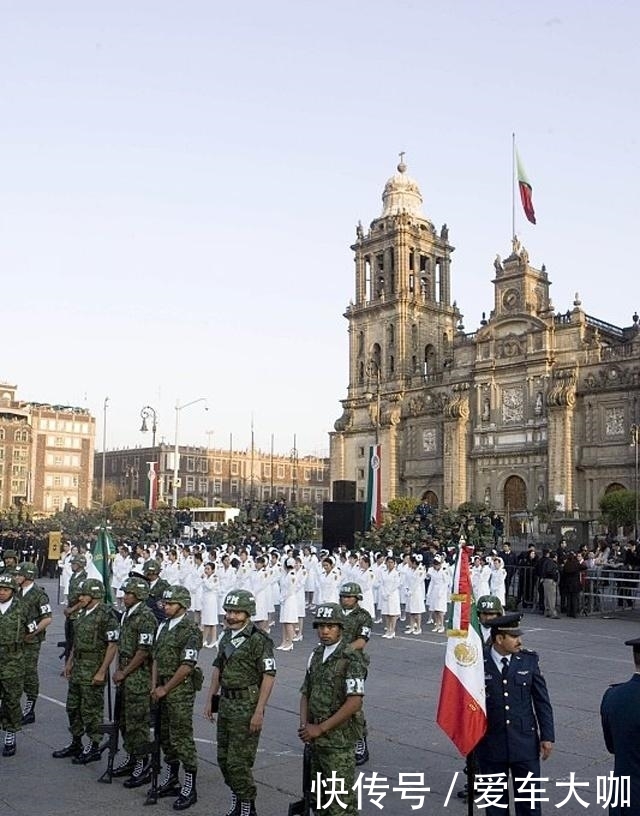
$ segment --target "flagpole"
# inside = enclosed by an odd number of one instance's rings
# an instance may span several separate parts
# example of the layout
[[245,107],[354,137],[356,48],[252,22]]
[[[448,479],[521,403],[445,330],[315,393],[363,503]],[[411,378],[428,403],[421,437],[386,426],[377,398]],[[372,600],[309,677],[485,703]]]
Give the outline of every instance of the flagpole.
[[512,197],[512,239],[514,239],[516,235],[515,230],[515,181],[516,175],[515,142],[515,132],[512,132],[512,173],[511,177]]

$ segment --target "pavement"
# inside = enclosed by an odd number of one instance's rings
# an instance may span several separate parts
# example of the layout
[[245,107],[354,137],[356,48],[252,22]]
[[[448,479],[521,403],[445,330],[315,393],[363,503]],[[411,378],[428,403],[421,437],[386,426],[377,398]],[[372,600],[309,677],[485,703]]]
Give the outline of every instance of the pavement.
[[[371,759],[362,769],[362,814],[395,816],[448,813],[464,816],[468,807],[454,795],[462,785],[463,759],[435,721],[446,636],[429,633],[427,626],[422,636],[403,635],[404,625],[399,622],[396,639],[381,639],[382,625],[375,626],[369,649],[371,664],[365,696]],[[548,801],[543,807],[543,813],[579,814],[607,813],[597,801],[597,778],[607,776],[614,765],[602,739],[599,714],[601,696],[610,683],[626,681],[634,672],[631,651],[623,641],[640,635],[640,618],[635,611],[625,611],[616,616],[549,619],[529,612],[523,620],[523,644],[539,652],[555,714],[557,742],[552,756],[542,767]],[[107,761],[80,766],[51,758],[51,752],[69,741],[65,711],[66,681],[59,676],[62,666],[56,642],[62,638],[63,615],[56,612],[40,657],[41,690],[36,723],[25,727],[18,737],[18,752],[13,758],[0,758],[0,816],[87,816],[114,816],[117,812],[142,809],[146,789],[128,791],[117,779],[110,785],[96,783]],[[258,790],[257,809],[260,816],[287,816],[288,805],[301,796],[302,746],[297,737],[299,691],[309,655],[316,641],[309,616],[305,622],[304,639],[290,652],[277,652],[278,676],[268,709],[255,768]],[[221,816],[227,812],[229,796],[217,765],[215,727],[202,716],[214,651],[202,650],[200,660],[206,681],[196,703],[194,722],[199,755],[198,802],[188,813]],[[558,808],[570,789],[563,787],[573,772],[575,781],[589,783],[575,789],[588,807],[582,806],[574,797]],[[163,799],[144,813],[173,813],[172,799]],[[407,785],[428,787],[422,802],[407,791]],[[49,592],[55,610],[57,582],[40,580]],[[384,794],[375,805],[376,790]],[[273,629],[276,645],[280,631]]]

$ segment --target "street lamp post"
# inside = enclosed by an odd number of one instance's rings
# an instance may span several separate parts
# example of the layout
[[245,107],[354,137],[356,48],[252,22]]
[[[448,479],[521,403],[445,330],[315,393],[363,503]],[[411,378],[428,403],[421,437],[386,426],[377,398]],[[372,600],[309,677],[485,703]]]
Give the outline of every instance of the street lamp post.
[[639,517],[639,455],[640,433],[640,425],[636,423],[632,423],[630,430],[630,443],[634,450],[634,465],[635,463],[634,478],[635,505],[634,526],[634,540],[638,541]]
[[294,434],[293,441],[293,447],[291,451],[292,484],[291,501],[292,506],[296,506],[297,500],[298,476],[298,451],[296,445],[296,434]]
[[180,413],[183,409],[200,402],[205,402],[205,410],[208,410],[207,398],[198,398],[183,405],[177,399],[175,409],[175,427],[174,450],[174,464],[173,473],[172,500],[173,510],[177,509],[178,486],[179,470],[179,423]]
[[134,479],[137,480],[139,475],[138,468],[133,465],[128,465],[126,470],[126,474],[129,479],[129,514],[131,519],[133,516],[133,495]]
[[105,505],[105,486],[106,464],[106,449],[107,427],[107,409],[109,401],[108,395],[104,400],[103,407],[103,439],[101,485],[101,505],[103,509]]
[[144,406],[141,410],[142,424],[140,430],[143,433],[148,431],[147,419],[152,419],[152,424],[151,428],[152,432],[152,449],[155,449],[157,425],[157,412],[152,406]]

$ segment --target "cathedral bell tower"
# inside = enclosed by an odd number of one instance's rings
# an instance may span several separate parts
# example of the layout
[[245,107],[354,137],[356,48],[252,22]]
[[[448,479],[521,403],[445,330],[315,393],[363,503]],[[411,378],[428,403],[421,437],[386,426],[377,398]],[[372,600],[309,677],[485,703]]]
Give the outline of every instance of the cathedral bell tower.
[[454,332],[460,315],[450,300],[450,257],[454,249],[449,243],[446,223],[438,233],[422,211],[423,198],[417,184],[407,174],[407,167],[401,153],[397,171],[386,183],[382,196],[383,206],[381,215],[372,221],[367,231],[358,223],[355,243],[351,248],[355,254],[355,301],[351,302],[345,314],[349,324],[349,382],[347,399],[342,401],[344,412],[335,425],[337,433],[332,435],[332,479],[357,480],[359,498],[363,498],[362,449],[378,440],[381,446],[382,476],[382,503],[400,493],[397,463],[400,438],[396,433],[405,394],[440,376],[452,361]]

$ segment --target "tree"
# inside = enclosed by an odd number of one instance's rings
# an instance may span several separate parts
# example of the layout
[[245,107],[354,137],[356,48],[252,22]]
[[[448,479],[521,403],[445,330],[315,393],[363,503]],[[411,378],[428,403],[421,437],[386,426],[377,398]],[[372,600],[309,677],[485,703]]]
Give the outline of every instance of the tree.
[[418,503],[418,499],[411,497],[398,497],[393,499],[389,500],[387,507],[389,513],[393,519],[406,516],[410,516],[415,513]]
[[204,501],[202,499],[192,496],[187,496],[182,498],[178,502],[178,509],[184,509],[197,508],[206,506]]
[[616,528],[620,526],[628,530],[634,526],[635,520],[635,511],[636,495],[634,491],[624,489],[620,489],[605,494],[600,502],[600,508],[604,518],[610,528]]
[[114,502],[109,509],[110,515],[114,518],[122,518],[126,516],[136,515],[137,516],[143,512],[145,508],[145,503],[139,499],[124,499],[119,501]]

